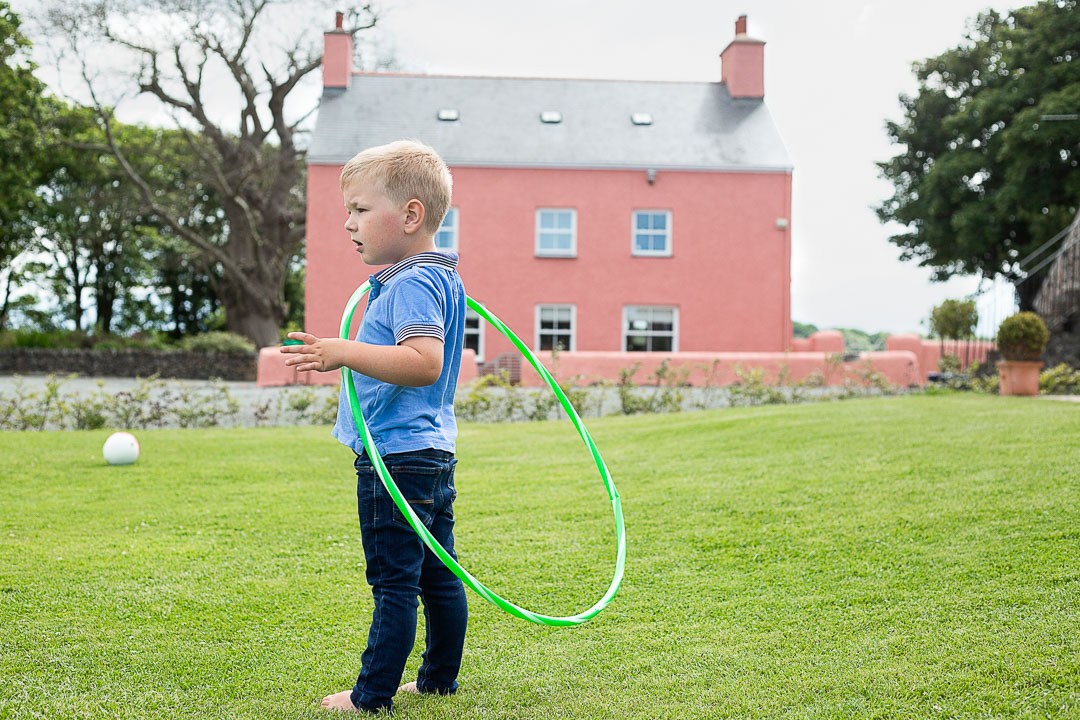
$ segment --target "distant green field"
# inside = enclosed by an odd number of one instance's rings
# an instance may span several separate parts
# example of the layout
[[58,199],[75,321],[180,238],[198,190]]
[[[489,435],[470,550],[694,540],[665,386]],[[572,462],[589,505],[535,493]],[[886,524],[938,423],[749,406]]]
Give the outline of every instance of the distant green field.
[[[592,420],[589,425],[623,495],[628,539],[627,578],[611,606],[589,624],[568,630],[539,627],[508,617],[470,593],[471,615],[459,695],[448,698],[398,697],[395,714],[402,718],[767,718],[1080,717],[1080,405],[1037,399],[943,394]],[[317,718],[322,695],[352,687],[370,618],[371,596],[364,579],[350,454],[321,427],[139,432],[144,455],[134,467],[108,468],[99,455],[106,432],[0,434],[0,718]],[[601,482],[568,422],[464,426],[459,443],[457,544],[463,565],[498,592],[531,609],[560,614],[578,613],[596,601],[609,582],[615,545],[611,514]],[[405,673],[410,680],[419,664],[419,647]]]

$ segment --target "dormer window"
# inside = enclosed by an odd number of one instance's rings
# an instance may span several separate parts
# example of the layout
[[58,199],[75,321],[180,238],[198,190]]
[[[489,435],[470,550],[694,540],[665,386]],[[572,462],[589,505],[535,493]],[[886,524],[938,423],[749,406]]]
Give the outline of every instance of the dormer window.
[[540,118],[543,123],[552,124],[557,124],[562,122],[562,116],[561,112],[552,110],[542,111],[540,115]]
[[457,109],[449,108],[445,108],[438,111],[438,119],[441,121],[453,122],[459,120],[459,112]]
[[653,121],[651,113],[638,112],[636,113],[632,113],[631,120],[633,124],[639,126],[652,125]]

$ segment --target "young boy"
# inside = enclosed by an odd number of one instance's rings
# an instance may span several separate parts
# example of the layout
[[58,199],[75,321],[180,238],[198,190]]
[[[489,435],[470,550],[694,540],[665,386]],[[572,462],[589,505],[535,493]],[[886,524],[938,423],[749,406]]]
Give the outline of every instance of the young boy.
[[[345,227],[365,264],[390,266],[372,276],[368,304],[355,341],[296,332],[288,335],[305,343],[281,348],[297,371],[331,371],[346,366],[352,370],[360,406],[378,451],[399,489],[438,542],[454,557],[453,515],[456,424],[453,405],[463,343],[466,294],[456,269],[457,255],[435,251],[434,237],[450,204],[452,182],[448,168],[433,149],[415,142],[401,141],[363,151],[344,165],[340,181],[348,217]],[[368,583],[372,586],[374,609],[361,669],[354,688],[323,698],[322,707],[346,711],[390,711],[396,689],[417,693],[454,694],[467,624],[467,603],[463,585],[418,538],[380,481],[359,437],[346,394],[342,388],[334,436],[356,453],[357,500]],[[415,640],[417,596],[422,597],[426,624],[425,649],[417,680],[397,688]]]

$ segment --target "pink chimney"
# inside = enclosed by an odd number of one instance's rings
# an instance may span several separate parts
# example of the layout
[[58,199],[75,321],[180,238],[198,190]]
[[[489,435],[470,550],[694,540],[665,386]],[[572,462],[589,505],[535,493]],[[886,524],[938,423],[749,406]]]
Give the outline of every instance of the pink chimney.
[[747,15],[740,15],[735,24],[735,37],[721,54],[722,64],[722,81],[727,87],[732,98],[764,98],[763,63],[765,41],[751,38],[747,33]]
[[352,61],[354,48],[352,35],[343,28],[344,13],[337,11],[336,16],[335,29],[324,33],[324,51],[322,63],[324,88],[348,88],[352,71]]

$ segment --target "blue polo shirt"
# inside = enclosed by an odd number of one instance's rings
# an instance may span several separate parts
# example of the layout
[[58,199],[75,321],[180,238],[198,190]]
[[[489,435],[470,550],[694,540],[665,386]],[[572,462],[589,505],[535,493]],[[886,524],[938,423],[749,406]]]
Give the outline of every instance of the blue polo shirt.
[[[380,345],[396,345],[409,338],[419,336],[438,337],[444,344],[442,373],[434,384],[422,387],[407,387],[388,384],[353,371],[359,404],[380,456],[426,449],[436,449],[454,452],[457,428],[453,405],[463,346],[466,294],[457,270],[458,256],[452,253],[424,252],[405,259],[371,276],[367,306],[355,340]],[[364,450],[352,414],[346,391],[343,385],[340,391],[337,420],[332,435],[360,455]]]

